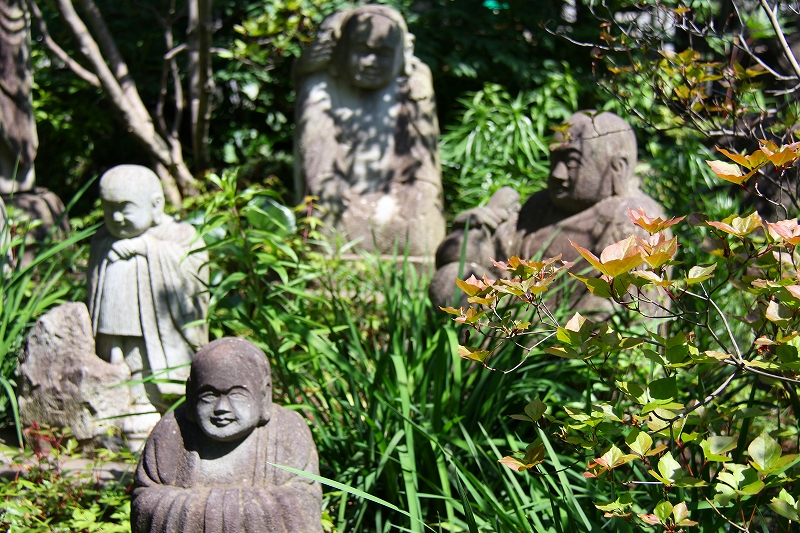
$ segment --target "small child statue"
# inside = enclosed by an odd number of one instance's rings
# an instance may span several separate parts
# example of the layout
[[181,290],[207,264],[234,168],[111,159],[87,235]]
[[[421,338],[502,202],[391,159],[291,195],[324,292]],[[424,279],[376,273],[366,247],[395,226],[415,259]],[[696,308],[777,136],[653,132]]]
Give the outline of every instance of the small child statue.
[[131,511],[131,530],[135,533],[321,533],[321,486],[307,477],[275,467],[281,465],[318,475],[318,454],[307,423],[298,412],[272,404],[272,383],[269,363],[263,351],[247,340],[236,338],[222,338],[212,342],[198,351],[191,365],[191,375],[186,384],[186,402],[159,422],[148,439],[136,470]]
[[[134,382],[155,373],[160,382],[132,384],[133,413],[154,412],[153,405],[162,412],[169,406],[161,400],[163,394],[183,394],[183,382],[189,375],[189,364],[196,349],[208,343],[208,325],[197,322],[206,319],[208,304],[208,285],[207,252],[193,252],[202,246],[192,226],[164,214],[164,195],[160,180],[154,172],[140,165],[120,165],[107,171],[100,179],[100,196],[105,222],[91,242],[88,282],[89,292],[88,305],[98,356],[111,363],[126,361]],[[124,422],[123,433],[144,433],[143,438],[155,422],[147,417],[131,417],[133,425],[148,427],[128,430]]]

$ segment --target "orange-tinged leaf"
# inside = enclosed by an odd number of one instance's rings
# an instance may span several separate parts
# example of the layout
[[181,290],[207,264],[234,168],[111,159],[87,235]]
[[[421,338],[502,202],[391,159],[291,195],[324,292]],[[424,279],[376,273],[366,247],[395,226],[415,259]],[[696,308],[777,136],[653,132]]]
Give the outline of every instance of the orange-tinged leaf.
[[482,281],[477,279],[473,274],[466,280],[455,279],[456,285],[469,296],[474,296],[483,290],[484,290],[488,287]]
[[750,170],[748,173],[744,174],[738,166],[734,164],[721,161],[711,160],[706,160],[706,162],[711,168],[714,173],[721,179],[740,185],[755,174],[757,169]]
[[457,309],[456,309],[452,307],[440,307],[441,310],[449,314],[455,315],[459,316],[463,314],[463,308]]
[[742,177],[742,172],[738,165],[735,164],[717,160],[705,160],[715,174],[721,177],[725,176],[732,177]]
[[800,285],[792,285],[785,287],[788,292],[794,297],[800,299]]
[[756,211],[745,217],[740,217],[736,215],[732,215],[720,221],[705,221],[706,225],[719,229],[723,232],[737,236],[745,236],[762,227],[762,220]]
[[483,363],[488,356],[490,351],[482,350],[478,349],[480,348],[475,348],[459,345],[458,351],[458,355],[464,359],[473,360],[478,362]]
[[673,282],[670,280],[666,280],[651,271],[643,270],[636,270],[632,272],[633,275],[646,280],[651,283],[660,287],[667,287],[671,286]]
[[570,244],[578,251],[581,256],[585,259],[596,269],[606,274],[600,261],[593,253],[586,249],[569,240]]
[[782,220],[774,223],[768,222],[766,223],[769,234],[776,241],[784,241],[796,246],[800,241],[800,227],[797,218],[787,220]]
[[628,212],[629,217],[633,224],[643,228],[651,234],[659,232],[676,224],[685,218],[684,216],[664,220],[660,217],[652,218],[647,216],[643,208],[639,208],[637,211],[633,211],[629,207]]
[[752,169],[751,164],[747,157],[734,153],[728,151],[724,149],[717,146],[716,150],[720,152],[733,161],[738,164],[748,169],[748,170]]
[[523,472],[536,465],[528,464],[524,463],[518,459],[510,456],[506,456],[501,459],[498,462],[510,468],[519,472]]
[[623,273],[627,272],[634,269],[643,263],[642,250],[638,245],[634,236],[628,238],[613,244],[605,248],[601,253],[600,260],[602,267],[601,272],[610,277],[616,277]]

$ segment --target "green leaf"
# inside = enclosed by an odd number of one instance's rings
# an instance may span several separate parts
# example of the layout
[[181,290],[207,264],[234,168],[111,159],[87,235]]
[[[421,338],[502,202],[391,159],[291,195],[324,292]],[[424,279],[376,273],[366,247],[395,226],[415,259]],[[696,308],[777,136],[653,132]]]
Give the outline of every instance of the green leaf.
[[511,415],[512,419],[520,420],[524,421],[537,422],[546,411],[546,405],[537,397],[527,405],[524,410],[525,415]]
[[600,504],[594,503],[595,507],[602,511],[609,512],[624,511],[633,504],[633,498],[629,492],[625,492],[618,498],[613,502],[605,504]]
[[682,468],[680,464],[674,459],[670,452],[667,452],[659,461],[657,466],[659,474],[650,469],[649,473],[667,485],[674,485],[675,480],[679,478]]
[[706,439],[701,442],[700,445],[703,450],[706,461],[724,462],[732,460],[730,458],[722,454],[736,447],[737,436],[714,436]]
[[645,456],[652,446],[653,441],[649,434],[636,429],[634,429],[626,438],[626,443],[633,452],[640,456]]
[[779,515],[793,521],[800,521],[800,517],[796,508],[785,501],[774,496],[771,502],[767,506]]
[[664,401],[672,401],[678,394],[676,376],[670,377],[652,381],[648,386],[649,392],[652,399]]
[[600,278],[578,276],[570,273],[571,276],[583,282],[589,291],[594,295],[601,298],[611,298],[613,297],[609,283],[605,280]]
[[696,266],[692,267],[686,277],[684,278],[687,284],[689,285],[701,282],[712,277],[714,271],[716,267],[716,264],[713,264],[709,266]]
[[751,458],[751,463],[755,468],[761,472],[770,472],[778,464],[781,454],[781,447],[765,430],[761,435],[754,440],[748,447],[748,452]]
[[673,507],[671,503],[667,501],[660,501],[656,506],[653,514],[658,517],[661,523],[666,523],[672,513]]

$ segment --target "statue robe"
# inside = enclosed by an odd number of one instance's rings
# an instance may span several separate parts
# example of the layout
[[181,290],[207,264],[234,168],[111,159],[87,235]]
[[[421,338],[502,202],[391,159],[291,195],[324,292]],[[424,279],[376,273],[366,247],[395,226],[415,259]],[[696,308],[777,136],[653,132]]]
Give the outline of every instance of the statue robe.
[[352,240],[360,238],[359,249],[389,254],[393,252],[396,240],[401,255],[408,240],[409,255],[432,255],[445,234],[441,172],[438,150],[439,132],[430,69],[416,58],[410,58],[411,75],[398,77],[387,86],[373,90],[363,90],[350,86],[346,80],[325,71],[315,72],[298,81],[296,110],[297,124],[295,132],[295,180],[297,189],[318,197],[322,211],[319,215],[326,223]]
[[[185,327],[192,322],[205,319],[208,306],[206,287],[208,282],[207,253],[188,254],[192,250],[202,246],[202,242],[193,242],[197,233],[191,225],[164,216],[160,224],[149,229],[140,236],[146,244],[146,256],[136,255],[136,280],[130,280],[138,285],[140,321],[150,369],[154,374],[175,366],[186,365],[168,372],[159,378],[185,381],[189,374],[189,365],[195,350],[208,343],[208,328],[206,324]],[[92,240],[89,265],[88,284],[89,291],[88,308],[92,318],[93,336],[97,336],[106,269],[109,263],[108,255],[116,239],[103,226]],[[183,384],[157,383],[161,394],[183,394],[185,390]]]
[[[578,213],[570,214],[553,204],[547,190],[536,192],[524,203],[519,213],[500,225],[494,234],[496,254],[504,260],[514,255],[524,258],[531,258],[540,253],[542,258],[554,257],[560,254],[563,260],[573,262],[581,260],[579,252],[570,244],[570,240],[598,255],[607,247],[632,235],[647,239],[648,233],[631,222],[627,211],[643,208],[649,216],[667,218],[659,204],[637,188],[624,196],[611,196]],[[594,296],[582,285],[574,284],[569,301],[571,309],[599,312],[591,318],[596,320],[606,317],[614,308],[613,301]],[[642,303],[642,311],[651,316],[661,316],[661,309],[656,305]],[[655,297],[655,291],[646,291],[648,297]],[[585,268],[584,264],[577,269]]]
[[[164,416],[150,435],[136,471],[131,520],[133,533],[321,533],[321,486],[301,476],[277,468],[267,463],[285,465],[318,475],[318,455],[309,430],[303,418],[295,412],[273,405],[269,422],[257,428],[236,447],[246,446],[250,453],[233,459],[234,452],[220,456],[214,453],[214,445],[225,446],[208,438],[195,423],[188,421],[184,406]],[[219,463],[216,468],[241,474],[242,478],[235,483],[201,482],[204,460],[208,459]]]

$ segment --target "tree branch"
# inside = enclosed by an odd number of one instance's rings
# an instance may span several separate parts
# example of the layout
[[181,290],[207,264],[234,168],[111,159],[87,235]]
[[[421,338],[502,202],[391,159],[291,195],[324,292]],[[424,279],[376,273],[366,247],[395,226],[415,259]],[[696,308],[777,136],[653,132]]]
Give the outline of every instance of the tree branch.
[[27,0],[29,9],[37,23],[39,32],[41,33],[43,40],[48,49],[71,70],[79,77],[91,85],[100,88],[101,86],[99,79],[95,74],[85,68],[76,61],[64,50],[56,43],[49,33],[48,29],[37,3],[33,0]]
[[142,107],[138,108],[128,97],[106,62],[97,43],[75,10],[71,0],[57,0],[57,5],[62,17],[73,33],[78,42],[80,51],[92,65],[103,89],[119,112],[130,132],[148,151],[152,157],[169,170],[169,174],[176,179],[169,178],[162,173],[160,175],[164,181],[165,193],[173,204],[180,204],[180,194],[176,186],[176,181],[185,195],[195,193],[194,179],[180,156],[169,149],[165,140],[159,136],[155,129],[152,119],[146,111],[143,117],[141,111],[144,107],[136,92],[135,86],[131,84],[129,88],[135,93],[135,100]]
[[784,53],[791,65],[796,75],[800,78],[800,65],[798,62],[787,41],[784,33],[777,18],[775,11],[771,8],[766,0],[760,0],[760,4],[767,15],[775,32]]

